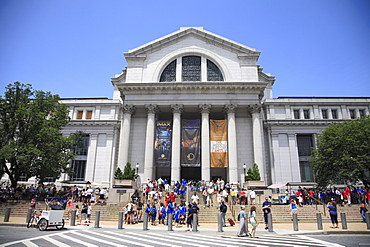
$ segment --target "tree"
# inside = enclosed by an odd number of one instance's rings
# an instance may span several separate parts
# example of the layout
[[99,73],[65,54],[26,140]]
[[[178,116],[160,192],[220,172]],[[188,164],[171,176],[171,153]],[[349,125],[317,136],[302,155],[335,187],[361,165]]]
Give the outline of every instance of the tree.
[[16,187],[21,174],[26,174],[27,178],[35,176],[38,181],[42,183],[46,177],[59,178],[62,172],[71,172],[67,167],[73,155],[73,151],[76,145],[82,136],[82,131],[68,137],[60,135],[60,131],[69,121],[67,105],[59,103],[59,95],[53,95],[49,92],[34,90],[30,84],[23,84],[16,82],[7,86],[4,97],[0,97],[0,163],[1,173],[8,175],[11,182],[11,187]]
[[115,170],[114,178],[117,179],[122,180],[126,179],[130,180],[134,180],[139,176],[136,173],[135,168],[131,168],[131,163],[129,162],[127,162],[124,169],[123,173],[122,174],[122,170],[118,167],[116,171]]
[[255,163],[254,163],[252,168],[249,168],[247,172],[247,176],[245,176],[245,180],[248,181],[259,181],[261,179],[260,174],[258,167],[259,166]]
[[313,150],[312,160],[310,162],[316,181],[320,187],[324,187],[330,184],[334,184],[340,180],[346,180],[346,182],[355,183],[361,181],[364,185],[369,186],[370,184],[370,178],[369,174],[370,168],[370,117],[368,116],[356,120],[352,120],[341,123],[330,125],[326,128],[318,138],[317,145]]

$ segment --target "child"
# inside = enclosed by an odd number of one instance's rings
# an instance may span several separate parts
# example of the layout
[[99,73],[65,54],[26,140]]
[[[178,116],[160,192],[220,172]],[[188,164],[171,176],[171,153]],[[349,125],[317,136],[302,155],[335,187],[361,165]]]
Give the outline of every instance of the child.
[[77,224],[80,225],[81,225],[81,219],[79,215],[79,205],[76,205],[76,210],[75,208],[76,214],[76,221],[80,222]]
[[87,223],[90,223],[90,219],[92,211],[91,203],[88,203],[87,218]]
[[158,212],[159,218],[158,216],[159,221],[159,224],[163,224],[163,225],[165,224],[164,220],[166,217],[166,208],[165,208],[163,203],[160,203],[160,208]]
[[181,210],[180,212],[179,206],[176,206],[174,214],[175,218],[175,226],[178,227],[179,227],[180,220]]

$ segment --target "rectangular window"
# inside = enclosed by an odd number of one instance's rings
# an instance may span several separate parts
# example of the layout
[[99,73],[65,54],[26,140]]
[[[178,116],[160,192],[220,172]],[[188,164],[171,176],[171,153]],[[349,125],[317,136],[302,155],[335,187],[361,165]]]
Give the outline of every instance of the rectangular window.
[[309,114],[309,110],[305,109],[307,110],[303,110],[304,118],[305,119],[309,119],[310,118]]
[[92,110],[88,110],[90,111],[87,111],[87,114],[86,119],[92,119]]
[[327,113],[327,109],[323,109],[322,112],[322,118],[324,119],[328,119]]
[[77,144],[77,145],[74,151],[75,155],[82,155],[86,156],[88,152],[89,142],[89,136],[87,136],[89,135],[85,136],[81,142]]
[[70,178],[71,181],[83,181],[85,180],[86,164],[87,161],[85,160],[73,160],[72,163],[71,167],[74,172],[74,173]]
[[27,182],[28,181],[28,177],[27,174],[22,172],[19,177],[19,180],[17,181]]
[[349,111],[350,117],[351,119],[355,119],[355,111],[356,110],[352,109],[350,110]]
[[313,173],[308,161],[300,161],[300,167],[301,181],[304,182],[312,182],[314,180],[313,177]]
[[83,115],[83,111],[78,111],[77,114],[77,119],[82,119]]
[[300,119],[300,117],[299,110],[295,110],[293,111],[294,115],[294,119]]
[[360,109],[359,112],[359,116],[361,117],[365,116],[365,110],[364,109]]
[[297,139],[298,153],[299,156],[311,156],[312,153],[313,141],[312,135],[297,135]]
[[332,114],[332,118],[334,119],[338,119],[337,109],[333,109],[331,110]]

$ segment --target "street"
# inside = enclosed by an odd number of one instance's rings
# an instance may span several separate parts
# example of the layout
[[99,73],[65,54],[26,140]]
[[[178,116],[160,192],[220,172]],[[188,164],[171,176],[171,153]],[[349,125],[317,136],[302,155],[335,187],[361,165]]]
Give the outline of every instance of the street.
[[163,230],[154,230],[144,231],[137,229],[90,228],[80,229],[71,229],[55,230],[53,229],[43,232],[36,229],[29,229],[22,227],[14,227],[0,226],[0,246],[92,246],[163,246],[263,246],[344,246],[370,246],[370,235],[292,235],[262,234],[254,239],[246,237],[240,237],[230,234],[220,234],[216,232],[201,232],[197,233],[189,232],[170,232]]

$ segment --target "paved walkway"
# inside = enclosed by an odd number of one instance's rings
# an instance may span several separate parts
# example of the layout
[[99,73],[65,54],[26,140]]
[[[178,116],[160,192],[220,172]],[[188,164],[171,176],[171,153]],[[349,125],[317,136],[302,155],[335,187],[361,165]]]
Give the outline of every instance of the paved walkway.
[[[273,225],[273,232],[268,232],[268,230],[264,230],[264,224],[260,224],[257,229],[257,234],[276,234],[280,235],[297,234],[370,234],[370,230],[367,229],[366,223],[347,223],[347,229],[342,229],[342,225],[340,223],[338,228],[330,228],[331,224],[329,223],[323,223],[323,230],[317,230],[317,223],[299,223],[297,232],[293,230],[293,223],[277,223]],[[220,234],[235,235],[238,228],[238,223],[232,227],[223,227],[223,232],[218,232],[218,225],[210,223],[201,223],[198,228],[199,232],[213,234]],[[0,226],[15,226],[26,227],[26,219],[22,217],[11,217],[10,215],[9,222],[0,222]],[[100,221],[99,228],[114,228],[118,229],[118,221]],[[70,226],[70,223],[67,219],[65,227],[69,229],[83,229],[94,228],[95,224],[93,222],[88,225],[83,224],[83,225]],[[167,231],[169,226],[161,225],[157,225],[153,226],[149,224],[147,229],[157,231]],[[123,229],[143,230],[143,226],[140,222],[139,224],[129,225],[123,224]],[[173,231],[186,231],[186,226],[177,227],[173,226]]]

